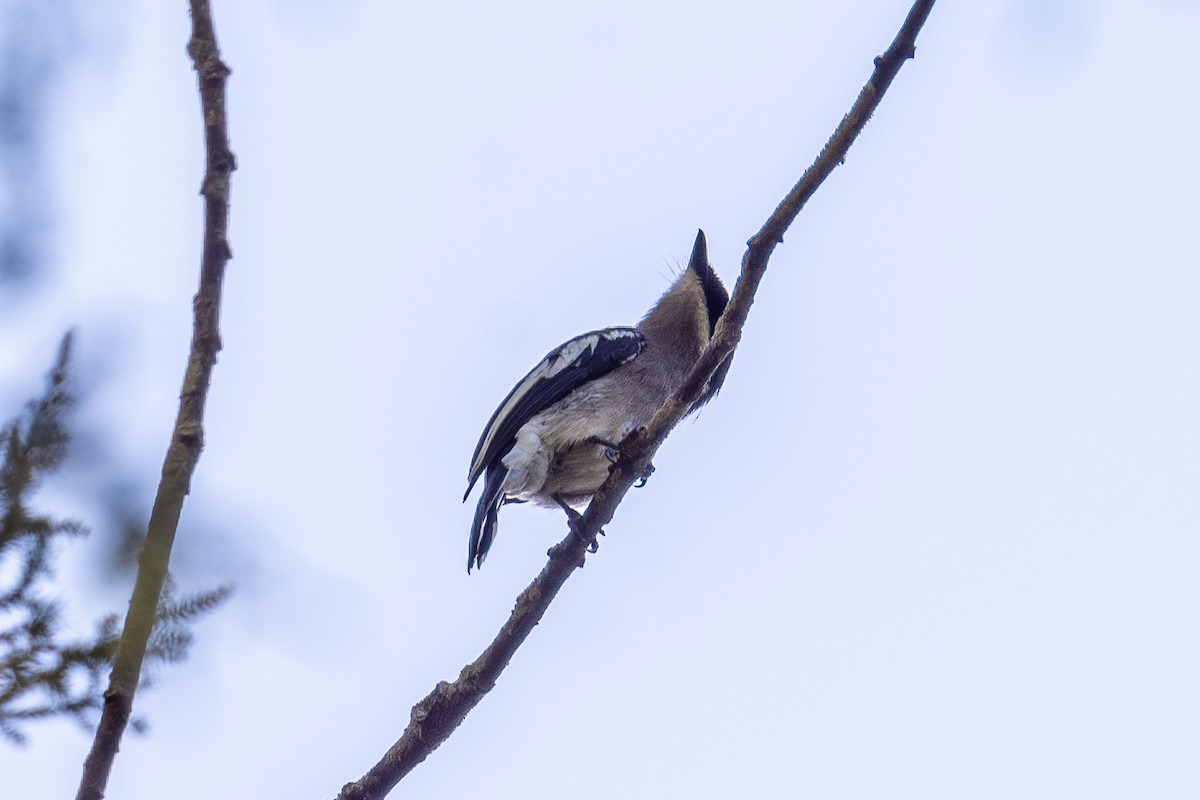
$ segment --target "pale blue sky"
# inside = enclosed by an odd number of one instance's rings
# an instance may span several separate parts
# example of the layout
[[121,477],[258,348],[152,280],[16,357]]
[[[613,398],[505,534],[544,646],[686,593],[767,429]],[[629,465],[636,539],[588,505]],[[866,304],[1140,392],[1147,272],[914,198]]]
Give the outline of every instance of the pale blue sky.
[[[874,121],[777,250],[722,395],[668,439],[648,487],[630,494],[588,567],[573,578],[491,694],[395,797],[610,797],[1179,798],[1200,796],[1200,420],[1200,154],[1200,101],[1191,83],[1200,4],[1174,0],[940,3]],[[111,798],[328,797],[372,765],[403,729],[411,705],[479,653],[564,530],[561,514],[509,506],[486,568],[468,578],[464,569],[471,505],[459,503],[473,446],[496,402],[552,346],[582,330],[635,322],[662,290],[703,226],[715,267],[731,285],[746,241],[821,147],[903,19],[908,3],[435,3],[215,1],[214,16],[230,77],[230,132],[236,156],[222,352],[211,395],[208,442],[185,513],[176,567],[187,589],[238,579],[242,593],[199,627],[193,658],[137,700],[154,733],[126,739],[110,784]],[[0,322],[5,397],[29,395],[66,325],[81,326],[81,358],[94,366],[95,404],[148,507],[175,409],[198,263],[202,154],[185,4],[128,0],[108,57],[87,61],[61,89],[50,150],[60,201],[55,278],[17,316]],[[0,748],[6,797],[70,796],[91,736],[65,723],[36,727],[28,749]],[[68,571],[87,619],[125,603],[77,554]]]

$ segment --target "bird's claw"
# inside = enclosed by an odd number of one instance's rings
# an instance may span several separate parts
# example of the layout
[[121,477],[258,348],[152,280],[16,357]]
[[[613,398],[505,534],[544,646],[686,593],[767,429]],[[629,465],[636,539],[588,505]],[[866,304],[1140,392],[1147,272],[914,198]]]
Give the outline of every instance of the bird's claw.
[[645,486],[649,478],[655,471],[655,466],[651,463],[646,468],[640,476],[635,484],[635,488],[641,488]]
[[597,538],[592,539],[592,541],[588,544],[587,549],[588,552],[593,554],[598,552],[598,546],[599,548],[598,537],[603,535],[604,537],[605,533],[602,529],[597,532]]

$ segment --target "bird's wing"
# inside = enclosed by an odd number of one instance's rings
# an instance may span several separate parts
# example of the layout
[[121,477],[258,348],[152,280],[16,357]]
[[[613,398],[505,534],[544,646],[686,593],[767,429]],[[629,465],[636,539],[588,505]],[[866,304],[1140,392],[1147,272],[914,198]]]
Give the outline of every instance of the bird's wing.
[[645,341],[635,329],[628,327],[616,327],[587,333],[570,340],[552,351],[516,385],[492,416],[481,435],[471,462],[465,499],[484,470],[511,448],[519,429],[534,416],[565,397],[580,386],[605,374],[636,357],[641,351]]

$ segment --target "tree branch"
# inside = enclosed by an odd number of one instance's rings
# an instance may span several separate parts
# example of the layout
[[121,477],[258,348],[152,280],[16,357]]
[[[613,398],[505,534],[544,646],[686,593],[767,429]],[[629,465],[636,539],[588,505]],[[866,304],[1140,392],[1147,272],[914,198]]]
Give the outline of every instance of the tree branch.
[[198,77],[206,151],[206,168],[201,190],[206,205],[199,290],[194,298],[193,336],[174,429],[164,462],[162,475],[148,525],[148,533],[140,555],[138,572],[93,745],[86,761],[76,800],[99,800],[103,797],[114,759],[129,718],[164,581],[182,507],[203,446],[203,417],[211,375],[221,343],[219,333],[219,311],[225,267],[231,255],[227,239],[230,178],[236,162],[229,148],[225,106],[225,84],[230,71],[220,58],[208,0],[191,0],[192,34],[187,48]]
[[912,7],[896,37],[883,55],[876,58],[872,75],[822,151],[748,245],[731,300],[708,345],[682,386],[666,401],[646,428],[634,432],[620,444],[620,457],[602,488],[594,497],[584,515],[571,523],[572,532],[548,552],[549,562],[518,599],[508,621],[487,649],[461,672],[455,683],[442,682],[412,709],[410,722],[402,736],[361,780],[344,785],[337,800],[379,800],[447,738],[489,690],[574,569],[583,565],[587,548],[613,516],[619,503],[651,462],[657,449],[702,393],[713,372],[735,349],[771,253],[809,198],[847,154],[849,148],[865,126],[904,62],[915,55],[915,39],[934,5],[934,0],[918,0]]

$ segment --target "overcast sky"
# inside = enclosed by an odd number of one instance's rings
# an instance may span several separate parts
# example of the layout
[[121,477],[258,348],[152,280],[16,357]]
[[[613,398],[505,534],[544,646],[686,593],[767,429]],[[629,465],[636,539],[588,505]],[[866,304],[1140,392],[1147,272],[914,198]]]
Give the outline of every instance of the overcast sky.
[[[649,485],[630,494],[586,568],[574,576],[491,693],[451,739],[403,782],[394,797],[1197,798],[1200,784],[1200,112],[1194,78],[1200,4],[1186,0],[983,0],[939,3],[876,117],[776,250],[722,394],[668,439]],[[717,270],[731,286],[746,242],[826,141],[903,19],[908,1],[391,3],[380,0],[215,0],[215,24],[228,65],[234,173],[229,272],[206,440],[173,564],[186,590],[237,580],[240,594],[198,626],[193,658],[136,699],[152,733],[126,737],[109,786],[112,799],[329,798],[371,766],[402,731],[412,704],[479,654],[565,529],[561,513],[508,506],[485,568],[465,574],[471,503],[461,504],[469,458],[484,423],[514,382],[554,345],[586,329],[635,322],[669,283],[701,226]],[[0,324],[4,419],[38,388],[63,329],[76,324],[91,397],[80,421],[110,431],[112,456],[147,513],[176,408],[200,254],[202,144],[185,1],[125,0],[119,17],[83,34],[89,53],[60,81],[46,134],[56,211],[49,275]],[[64,721],[33,727],[27,749],[0,745],[3,797],[72,797],[92,733]],[[99,533],[62,570],[81,625],[126,603],[128,590],[97,578]]]

